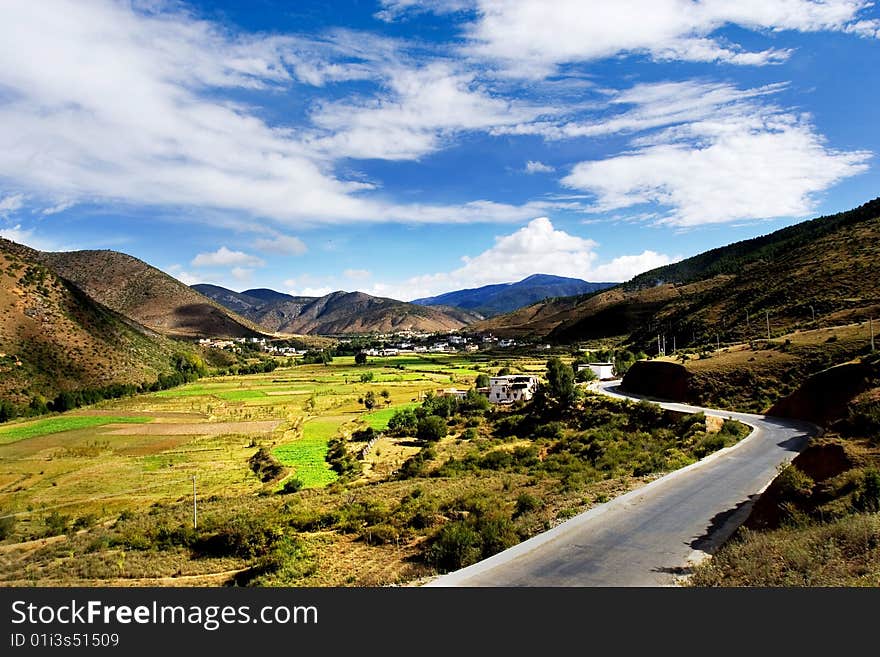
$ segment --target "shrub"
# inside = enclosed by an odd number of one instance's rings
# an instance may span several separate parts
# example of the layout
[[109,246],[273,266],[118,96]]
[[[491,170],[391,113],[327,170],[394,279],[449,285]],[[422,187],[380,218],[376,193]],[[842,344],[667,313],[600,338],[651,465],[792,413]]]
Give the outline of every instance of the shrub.
[[517,497],[515,507],[515,516],[519,516],[538,509],[541,507],[541,503],[539,499],[531,494],[523,492]]
[[[12,536],[16,523],[16,518],[12,516],[7,517],[0,517],[0,541],[4,540]],[[2,514],[1,510],[0,514]]]
[[867,512],[876,512],[880,511],[880,473],[876,470],[872,469],[865,472],[859,490],[853,495],[853,505],[856,510]]
[[434,415],[430,415],[419,420],[416,434],[419,439],[430,442],[438,441],[447,435],[447,424],[441,417]]
[[482,553],[482,540],[478,532],[468,523],[464,521],[454,521],[444,525],[439,531],[432,542],[427,555],[428,560],[440,569],[445,571],[454,570],[474,563],[479,560]]
[[52,536],[64,534],[68,528],[70,517],[61,514],[57,511],[53,511],[46,517],[44,522],[47,536]]
[[295,477],[285,481],[280,492],[283,494],[290,494],[295,493],[303,488],[304,482],[300,479]]
[[389,420],[387,431],[394,435],[399,435],[414,434],[418,426],[418,418],[413,409],[403,409],[395,412]]
[[241,516],[234,519],[227,525],[214,533],[196,540],[193,547],[197,553],[207,556],[232,556],[244,558],[252,558],[267,555],[281,538],[283,534],[280,529],[269,524],[262,518]]
[[273,481],[281,477],[286,470],[282,464],[264,447],[260,447],[256,453],[252,455],[248,462],[252,470],[262,482],[268,482]]
[[785,464],[781,469],[775,480],[780,496],[786,500],[791,500],[808,497],[810,495],[815,482],[812,478],[792,464]]

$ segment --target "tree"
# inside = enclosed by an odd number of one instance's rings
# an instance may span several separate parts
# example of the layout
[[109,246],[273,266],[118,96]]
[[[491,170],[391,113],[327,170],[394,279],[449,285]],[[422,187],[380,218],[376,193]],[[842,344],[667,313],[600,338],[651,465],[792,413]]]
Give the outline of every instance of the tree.
[[389,390],[385,389],[384,389],[380,392],[380,396],[384,399],[387,400],[390,398],[390,394]]
[[388,431],[396,435],[401,435],[412,434],[416,432],[418,424],[418,417],[413,409],[401,409],[394,413],[388,423]]
[[598,378],[594,371],[588,367],[584,367],[586,368],[580,369],[576,372],[575,377],[576,381],[581,382],[589,382],[597,380]]
[[445,421],[441,417],[434,415],[429,415],[419,420],[416,434],[419,439],[431,442],[438,441],[447,435],[447,426]]
[[552,357],[547,362],[547,397],[561,407],[566,408],[570,407],[575,401],[577,394],[577,390],[575,386],[575,378],[573,370],[571,366],[566,364],[558,357]]
[[367,354],[363,352],[359,352],[355,355],[354,360],[356,365],[362,365],[367,363]]
[[476,377],[475,382],[475,388],[482,388],[489,387],[490,383],[489,377],[486,373],[481,373]]
[[17,415],[17,409],[9,402],[5,400],[0,400],[0,422],[5,422],[9,420],[14,419]]
[[371,410],[375,407],[376,403],[376,397],[375,393],[371,390],[366,393],[363,399],[363,404],[367,410]]

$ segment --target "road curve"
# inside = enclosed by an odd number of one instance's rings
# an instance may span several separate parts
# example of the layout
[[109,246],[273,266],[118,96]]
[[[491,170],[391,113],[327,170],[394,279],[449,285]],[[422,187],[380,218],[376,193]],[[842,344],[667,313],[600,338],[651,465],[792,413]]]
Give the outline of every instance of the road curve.
[[[497,586],[670,586],[693,565],[722,544],[745,519],[754,500],[774,477],[780,464],[793,459],[820,430],[813,424],[788,419],[702,408],[683,404],[658,402],[665,409],[736,419],[753,427],[751,435],[736,444],[577,516],[552,529],[478,563],[433,580],[425,586],[456,587]],[[596,385],[597,391],[619,398],[643,399],[620,391],[618,381]]]

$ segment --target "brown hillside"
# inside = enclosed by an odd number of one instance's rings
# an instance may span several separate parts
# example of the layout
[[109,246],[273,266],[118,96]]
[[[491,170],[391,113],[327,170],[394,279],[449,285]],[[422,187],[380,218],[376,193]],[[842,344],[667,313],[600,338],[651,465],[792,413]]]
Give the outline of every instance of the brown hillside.
[[163,272],[129,255],[109,250],[52,253],[33,252],[36,258],[76,285],[98,302],[164,335],[187,338],[206,337],[239,337],[255,335],[262,332],[258,327],[214,301],[207,298]]
[[794,330],[852,322],[880,316],[880,198],[848,212],[804,222],[761,237],[723,247],[638,276],[629,283],[592,295],[551,300],[476,324],[474,330],[503,334],[546,336],[552,341],[563,343],[625,335],[633,345],[646,350],[659,333],[676,337],[678,347],[701,347],[713,342],[741,342],[766,336],[767,313],[774,337]]
[[408,330],[434,332],[457,330],[467,326],[466,318],[475,318],[473,314],[455,309],[440,309],[416,305],[385,298],[374,297],[360,292],[347,293],[342,291],[333,293],[300,307],[299,312],[280,327],[283,332],[323,334],[327,335],[384,332]]
[[0,382],[0,397],[18,405],[27,404],[35,394],[52,399],[59,391],[101,387],[114,383],[136,383],[155,380],[158,373],[170,370],[170,358],[176,347],[173,343],[92,300],[74,285],[60,277],[44,265],[24,257],[20,249],[10,248],[11,242],[0,240]]
[[374,297],[360,292],[349,293],[340,291],[321,297],[295,297],[271,291],[263,291],[264,298],[254,298],[218,286],[198,285],[197,289],[218,302],[238,311],[245,317],[266,330],[279,333],[325,335],[380,333],[406,330],[437,332],[457,330],[481,318],[475,313],[457,308],[418,305],[385,298]]

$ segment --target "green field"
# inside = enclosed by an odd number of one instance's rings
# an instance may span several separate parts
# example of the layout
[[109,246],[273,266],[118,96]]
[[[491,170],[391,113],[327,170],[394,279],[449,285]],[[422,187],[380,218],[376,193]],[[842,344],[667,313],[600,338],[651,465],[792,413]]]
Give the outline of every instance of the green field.
[[418,407],[419,403],[410,403],[406,404],[393,406],[365,414],[362,419],[366,421],[368,426],[378,431],[384,431],[387,427],[389,421],[396,411],[405,409]]
[[7,444],[23,440],[67,431],[98,427],[111,424],[149,423],[152,418],[146,417],[116,416],[59,416],[11,426],[0,428],[0,445]]
[[290,443],[277,447],[273,452],[276,458],[284,465],[294,469],[292,476],[302,481],[304,487],[309,488],[324,486],[336,480],[338,476],[328,465],[325,459],[328,449],[328,443],[338,432],[340,426],[345,420],[312,420],[305,423],[303,427],[303,436]]

